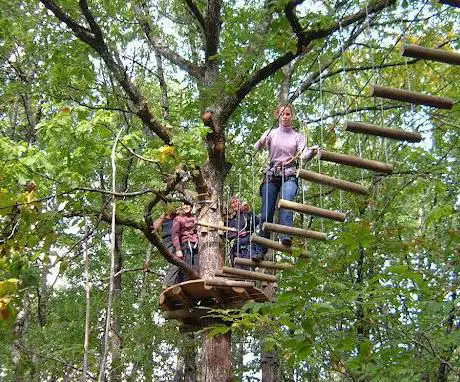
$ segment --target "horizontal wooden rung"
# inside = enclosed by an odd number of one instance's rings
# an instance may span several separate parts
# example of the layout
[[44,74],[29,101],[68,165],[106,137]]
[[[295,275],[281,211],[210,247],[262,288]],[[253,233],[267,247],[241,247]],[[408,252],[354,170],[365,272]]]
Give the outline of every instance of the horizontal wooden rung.
[[396,88],[373,85],[371,88],[371,96],[394,100],[411,103],[412,104],[422,105],[434,107],[442,109],[452,109],[454,102],[452,99],[445,97],[434,96],[405,90]]
[[266,231],[273,232],[290,235],[319,240],[326,240],[326,234],[322,232],[315,231],[298,228],[294,227],[290,227],[283,225],[273,223],[265,222],[263,225],[263,230]]
[[[288,246],[286,246],[282,244],[277,241],[275,241],[253,234],[251,237],[251,242],[254,243],[258,244],[266,248],[268,248],[276,250],[284,253],[291,254],[293,253],[293,251],[300,250],[299,248],[295,248]],[[302,256],[306,256],[308,252],[302,251],[301,250],[301,254]]]
[[460,0],[435,0],[439,3],[443,3],[442,4],[451,6],[455,7],[460,8]]
[[346,191],[363,195],[368,195],[368,189],[362,185],[336,178],[326,175],[306,170],[300,169],[298,172],[298,177],[304,180],[332,187]]
[[434,61],[446,63],[454,65],[460,65],[460,54],[455,52],[448,51],[443,49],[436,49],[423,47],[418,45],[410,44],[403,44],[401,47],[401,55],[403,56]]
[[200,226],[201,226],[217,230],[232,232],[236,232],[238,231],[234,228],[221,225],[217,225],[201,221],[199,221],[196,223]]
[[345,214],[335,211],[325,209],[312,206],[311,205],[298,203],[282,199],[280,199],[278,203],[278,207],[287,209],[306,214],[326,218],[333,220],[340,221],[345,221]]
[[220,272],[215,272],[214,275],[217,278],[224,278],[229,279],[232,281],[240,281],[245,278],[243,277],[242,277],[234,275],[227,274]]
[[256,262],[250,259],[242,258],[235,258],[234,260],[235,264],[262,268],[273,269],[282,270],[287,269],[291,269],[295,267],[295,264],[287,263],[281,263],[269,261],[262,261]]
[[248,271],[246,270],[223,266],[222,271],[225,274],[229,274],[239,276],[247,279],[258,280],[266,281],[271,282],[276,282],[277,278],[276,276],[259,272]]
[[360,122],[346,121],[344,125],[344,130],[350,132],[360,133],[377,136],[398,140],[402,141],[415,142],[419,142],[423,139],[420,133],[407,131],[399,129],[388,128],[382,127],[372,124],[364,123]]
[[393,170],[393,165],[382,162],[373,160],[365,159],[355,156],[336,153],[323,150],[319,150],[318,156],[320,160],[327,161],[350,166],[370,170],[375,172],[382,173],[391,174]]
[[236,287],[245,288],[254,287],[254,283],[245,281],[241,281],[229,280],[217,278],[213,278],[209,279],[205,279],[205,285],[220,287]]

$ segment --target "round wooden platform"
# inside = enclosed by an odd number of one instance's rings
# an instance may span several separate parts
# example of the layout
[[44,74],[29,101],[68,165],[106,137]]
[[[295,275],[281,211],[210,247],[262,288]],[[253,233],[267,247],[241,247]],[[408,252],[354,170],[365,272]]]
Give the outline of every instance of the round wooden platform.
[[[204,279],[199,279],[180,283],[166,289],[159,295],[159,304],[165,318],[178,320],[185,324],[199,327],[206,326],[207,322],[204,318],[212,308],[235,308],[240,307],[249,301],[263,302],[268,301],[267,296],[259,289],[254,287],[252,283],[244,282],[229,282],[222,279],[222,283],[227,283],[230,285],[215,285],[211,282],[217,279],[210,280],[208,285]],[[234,286],[230,284],[239,285]]]

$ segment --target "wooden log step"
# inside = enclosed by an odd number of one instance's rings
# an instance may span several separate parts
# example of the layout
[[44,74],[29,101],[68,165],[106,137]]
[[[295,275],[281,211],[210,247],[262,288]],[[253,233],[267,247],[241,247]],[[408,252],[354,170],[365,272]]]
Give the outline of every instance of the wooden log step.
[[455,52],[448,51],[443,49],[436,49],[423,47],[418,45],[410,44],[403,44],[401,47],[401,54],[402,56],[434,61],[441,62],[454,65],[460,65],[460,54]]
[[305,180],[329,186],[343,190],[363,195],[368,195],[368,189],[362,185],[336,178],[322,174],[306,170],[300,169],[297,176],[302,179]]
[[224,266],[221,271],[225,274],[229,274],[238,276],[242,277],[246,279],[259,280],[271,282],[276,282],[277,278],[276,276],[260,272],[256,272],[239,269],[231,267],[228,267]]
[[445,97],[433,96],[400,89],[396,88],[373,85],[371,88],[371,96],[411,103],[413,104],[429,106],[438,108],[443,109],[452,109],[454,102],[452,99]]
[[442,4],[451,6],[455,7],[460,8],[460,0],[436,0],[437,2]]
[[295,267],[295,264],[287,263],[280,263],[268,261],[264,261],[256,262],[250,259],[242,258],[235,258],[234,260],[235,264],[248,266],[265,268],[270,269],[284,270],[285,269],[291,269]]
[[199,221],[196,223],[200,226],[201,226],[217,230],[219,230],[231,232],[236,232],[238,231],[234,228],[229,227],[221,225],[217,225],[201,221]]
[[[251,237],[251,242],[254,243],[258,244],[264,247],[273,249],[282,252],[289,254],[293,254],[293,249],[295,250],[299,250],[299,248],[295,248],[283,245],[277,241],[275,241],[253,234]],[[305,251],[301,251],[301,255],[303,256],[307,256],[307,252]]]
[[322,232],[315,231],[298,228],[294,227],[290,227],[283,225],[273,223],[265,222],[263,225],[263,230],[273,232],[290,235],[319,240],[326,240],[326,234]]
[[305,204],[298,203],[281,199],[280,199],[278,203],[278,207],[287,209],[306,214],[321,217],[327,218],[332,220],[341,221],[345,221],[345,214],[335,211],[320,208]]
[[320,160],[327,161],[350,166],[370,170],[375,172],[382,173],[391,174],[393,170],[393,165],[378,161],[360,158],[360,157],[342,154],[327,151],[323,150],[319,150],[318,156]]
[[171,289],[170,295],[175,297],[175,299],[179,299],[185,307],[189,307],[193,305],[191,299],[186,294],[183,289],[180,285],[178,285],[174,287]]
[[212,278],[210,279],[205,279],[205,284],[206,286],[227,287],[234,287],[245,288],[254,287],[254,283],[245,281],[242,281],[228,280],[216,278]]
[[344,130],[346,131],[371,135],[384,137],[388,138],[402,141],[415,142],[419,142],[423,139],[420,133],[407,131],[399,129],[387,128],[381,127],[376,125],[359,122],[346,121],[344,124]]
[[214,275],[217,278],[223,278],[230,279],[230,281],[243,281],[241,280],[245,278],[243,277],[242,277],[234,275],[226,274],[222,272],[215,272]]

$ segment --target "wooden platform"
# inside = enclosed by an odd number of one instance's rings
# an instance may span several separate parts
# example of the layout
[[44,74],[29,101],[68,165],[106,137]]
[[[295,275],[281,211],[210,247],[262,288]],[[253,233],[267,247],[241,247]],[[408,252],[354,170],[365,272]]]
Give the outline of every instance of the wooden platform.
[[167,319],[175,319],[187,325],[195,326],[198,328],[208,325],[205,318],[211,308],[237,308],[249,301],[263,302],[268,301],[267,296],[259,289],[248,283],[240,285],[248,285],[244,287],[228,285],[208,285],[204,279],[198,279],[184,282],[170,287],[164,290],[159,297],[159,302],[160,308],[163,312],[163,316]]

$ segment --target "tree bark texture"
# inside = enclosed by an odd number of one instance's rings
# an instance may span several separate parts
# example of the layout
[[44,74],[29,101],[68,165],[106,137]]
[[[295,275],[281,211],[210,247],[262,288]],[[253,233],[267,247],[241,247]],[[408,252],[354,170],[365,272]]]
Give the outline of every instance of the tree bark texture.
[[[261,350],[261,362],[262,378],[262,382],[278,382],[280,378],[279,368],[279,364],[278,355],[273,351],[268,352]],[[265,293],[271,302],[276,298],[276,283],[268,283],[263,289],[264,293]]]
[[17,314],[15,322],[13,328],[13,343],[11,349],[11,358],[13,366],[12,382],[19,382],[26,381],[24,374],[24,371],[21,366],[22,362],[22,353],[20,347],[15,344],[21,344],[28,325],[30,300],[27,292],[24,293],[22,308]]

